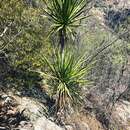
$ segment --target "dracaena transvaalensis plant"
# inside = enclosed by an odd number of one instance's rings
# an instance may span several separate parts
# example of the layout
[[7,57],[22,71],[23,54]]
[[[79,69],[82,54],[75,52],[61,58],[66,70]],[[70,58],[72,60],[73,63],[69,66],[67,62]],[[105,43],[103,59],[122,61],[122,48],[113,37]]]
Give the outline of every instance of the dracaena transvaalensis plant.
[[82,103],[82,87],[80,87],[84,84],[86,85],[90,83],[86,78],[86,77],[90,71],[92,64],[90,65],[86,65],[85,62],[85,56],[76,56],[76,55],[66,51],[65,49],[62,54],[58,51],[53,54],[53,58],[49,60],[45,57],[43,56],[41,61],[48,65],[48,70],[47,72],[43,72],[44,77],[45,77],[48,79],[52,97],[54,96],[56,98],[55,107],[56,112],[57,112],[62,109],[63,111],[69,105],[74,106],[72,105],[77,105]]
[[65,43],[65,38],[70,35],[72,36],[74,34],[73,31],[74,28],[80,25],[80,21],[85,18],[87,17],[82,15],[84,11],[87,1],[85,0],[51,0],[46,2],[47,9],[46,7],[45,12],[48,17],[53,24],[52,23],[50,34],[58,32],[59,34],[59,40],[61,48],[61,51],[63,51]]

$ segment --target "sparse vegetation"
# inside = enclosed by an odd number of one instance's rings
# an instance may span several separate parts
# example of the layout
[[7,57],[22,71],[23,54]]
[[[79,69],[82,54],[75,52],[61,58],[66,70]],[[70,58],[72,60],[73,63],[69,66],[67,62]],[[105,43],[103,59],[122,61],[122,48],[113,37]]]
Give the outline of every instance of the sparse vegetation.
[[[119,129],[119,121],[117,124],[112,116],[112,112],[120,99],[129,101],[130,93],[129,80],[130,74],[129,65],[130,63],[129,48],[130,37],[129,39],[130,19],[129,20],[130,12],[130,8],[127,3],[127,7],[121,5],[117,2],[96,0],[97,1],[83,0],[5,0],[0,0],[0,90],[6,92],[8,91],[19,92],[21,97],[25,95],[29,97],[36,98],[46,106],[46,116],[50,116],[56,120],[55,115],[61,114],[62,112],[67,114],[59,115],[67,120],[67,116],[75,113],[74,108],[80,108],[75,112],[84,111],[93,114],[102,124],[104,128],[112,130],[116,127]],[[65,125],[63,121],[61,125]],[[45,98],[46,101],[41,101]]]

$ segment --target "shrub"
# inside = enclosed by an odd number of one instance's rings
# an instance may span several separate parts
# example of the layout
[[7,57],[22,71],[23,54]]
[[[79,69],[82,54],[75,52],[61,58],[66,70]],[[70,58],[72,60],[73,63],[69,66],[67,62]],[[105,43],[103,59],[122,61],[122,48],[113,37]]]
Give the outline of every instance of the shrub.
[[86,77],[89,73],[90,69],[92,68],[92,64],[90,65],[86,65],[85,62],[85,55],[83,56],[76,56],[76,53],[69,52],[65,51],[61,54],[59,51],[54,51],[53,57],[52,58],[48,60],[49,59],[44,56],[42,58],[42,62],[47,63],[45,64],[49,67],[48,68],[45,73],[44,71],[42,74],[46,77],[48,82],[47,82],[51,89],[50,93],[52,97],[55,97],[55,111],[57,112],[60,110],[66,110],[66,107],[67,109],[69,105],[73,106],[76,105],[81,104],[82,100],[82,88],[81,86],[85,84],[86,85],[90,83],[91,82],[87,80]]

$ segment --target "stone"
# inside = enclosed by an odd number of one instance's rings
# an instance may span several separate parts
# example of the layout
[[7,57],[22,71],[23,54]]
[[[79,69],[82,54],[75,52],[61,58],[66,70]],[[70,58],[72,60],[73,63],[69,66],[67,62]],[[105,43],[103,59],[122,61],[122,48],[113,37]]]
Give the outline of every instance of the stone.
[[121,124],[119,125],[125,129],[130,130],[130,102],[122,100],[121,100],[115,104],[115,107],[112,113],[112,117],[115,119],[118,124]]
[[2,97],[0,98],[4,99],[8,97],[8,95],[4,94],[0,96]]
[[73,126],[71,125],[67,125],[65,126],[66,130],[74,130]]
[[20,124],[22,126],[24,126],[28,124],[28,122],[26,121],[21,121]]
[[64,128],[61,128],[61,127],[57,125],[53,122],[49,120],[45,117],[42,117],[38,119],[34,124],[34,130],[64,130]]
[[21,111],[25,109],[24,114],[23,112],[24,116],[28,117],[31,121],[32,122],[36,121],[38,118],[44,116],[46,112],[46,106],[45,108],[44,104],[41,103],[32,98],[26,97],[21,98],[17,97],[16,99],[19,103],[18,109]]
[[35,130],[33,128],[33,124],[30,122],[26,121],[22,121],[19,123],[18,130]]

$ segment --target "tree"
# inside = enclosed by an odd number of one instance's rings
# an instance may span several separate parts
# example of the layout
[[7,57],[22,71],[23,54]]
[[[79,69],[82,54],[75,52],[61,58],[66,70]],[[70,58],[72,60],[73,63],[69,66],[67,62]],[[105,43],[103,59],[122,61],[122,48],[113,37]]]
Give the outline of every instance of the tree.
[[47,16],[53,24],[52,23],[50,34],[58,32],[59,34],[59,42],[61,50],[62,53],[65,45],[66,39],[66,37],[70,35],[68,34],[72,35],[74,34],[73,31],[74,28],[80,26],[80,22],[81,20],[86,18],[87,17],[82,15],[85,9],[87,1],[85,0],[50,0],[52,1],[45,2],[47,7],[47,9],[45,9],[45,12]]

